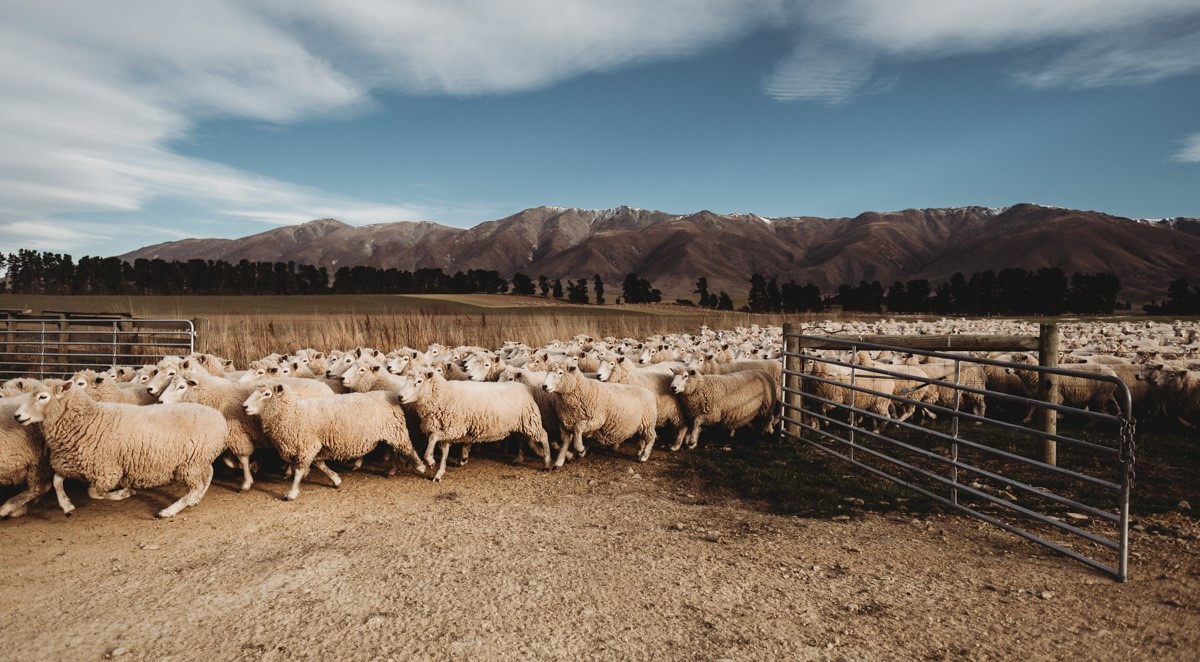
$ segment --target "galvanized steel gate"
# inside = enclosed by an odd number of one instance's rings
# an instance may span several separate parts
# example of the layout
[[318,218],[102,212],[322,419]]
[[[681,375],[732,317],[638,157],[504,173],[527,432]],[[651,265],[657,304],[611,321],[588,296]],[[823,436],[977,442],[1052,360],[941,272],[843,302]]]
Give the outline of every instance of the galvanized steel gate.
[[118,365],[141,365],[155,362],[168,355],[185,355],[194,351],[196,336],[195,325],[189,320],[115,318],[103,319],[14,318],[0,320],[0,381],[14,377],[63,378],[81,369],[90,368],[106,369]]
[[[1129,492],[1134,476],[1134,427],[1129,390],[1119,378],[1107,375],[871,342],[871,338],[852,339],[802,335],[787,324],[784,339],[783,434],[921,494],[941,504],[1048,547],[1124,581],[1128,575]],[[1121,413],[1113,414],[1009,392],[998,392],[964,380],[964,373],[979,374],[980,370],[1017,376],[1019,371],[1036,371],[1038,381],[1057,391],[1056,380],[1066,376],[1113,392]],[[908,353],[943,366],[922,378],[896,365],[860,362],[858,351]],[[1052,422],[1039,429],[994,416],[997,403],[1036,408]],[[993,410],[990,416],[962,410],[964,398],[983,398]],[[950,420],[922,426],[915,421],[921,409]],[[1055,429],[1054,418],[1061,413],[1071,425],[1070,433]],[[908,421],[891,417],[897,406],[913,413]],[[817,348],[843,350],[836,356],[823,356]],[[934,389],[941,389],[939,398],[917,397]],[[919,345],[932,346],[929,337],[917,337]],[[1015,344],[1028,350],[1029,338]]]

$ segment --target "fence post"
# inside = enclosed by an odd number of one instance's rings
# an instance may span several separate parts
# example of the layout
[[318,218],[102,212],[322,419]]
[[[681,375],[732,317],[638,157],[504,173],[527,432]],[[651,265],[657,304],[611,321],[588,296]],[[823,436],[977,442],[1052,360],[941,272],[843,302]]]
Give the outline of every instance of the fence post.
[[[1057,368],[1059,363],[1060,335],[1057,323],[1040,324],[1038,358],[1039,366],[1053,368]],[[1051,373],[1041,373],[1039,382],[1040,386],[1039,398],[1048,403],[1057,404],[1061,402],[1059,387],[1059,375]],[[1040,430],[1050,434],[1057,434],[1057,411],[1047,408],[1040,409]],[[1043,440],[1043,462],[1057,466],[1057,453],[1056,442],[1049,440]]]
[[[785,323],[783,327],[784,339],[784,381],[785,389],[783,395],[783,416],[789,418],[800,419],[801,413],[789,407],[803,407],[797,394],[801,387],[800,378],[799,338],[794,335],[798,333],[795,323]],[[784,432],[790,436],[799,436],[802,429],[797,423],[784,420]]]
[[195,335],[193,351],[201,353],[208,353],[209,321],[207,317],[193,318],[193,324]]

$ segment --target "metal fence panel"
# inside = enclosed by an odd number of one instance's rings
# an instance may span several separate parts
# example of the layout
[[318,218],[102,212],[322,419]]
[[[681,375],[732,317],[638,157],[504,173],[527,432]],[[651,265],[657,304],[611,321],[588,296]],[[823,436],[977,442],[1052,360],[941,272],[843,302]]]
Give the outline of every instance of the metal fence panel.
[[39,378],[64,378],[81,369],[105,369],[119,365],[142,365],[157,362],[166,356],[191,354],[194,350],[196,338],[195,326],[191,320],[158,319],[92,319],[24,318],[20,319],[0,319],[0,380],[25,376]]
[[[1128,530],[1130,487],[1134,476],[1134,427],[1129,390],[1119,378],[1062,367],[1025,364],[876,342],[869,338],[837,338],[802,335],[786,328],[784,338],[783,433],[950,508],[1047,547],[1125,581],[1128,576]],[[967,369],[975,377],[1003,374],[1035,376],[1043,393],[1049,374],[1112,392],[1119,412],[1091,411],[1075,403],[1055,402],[1057,386],[1046,402],[1026,394],[994,391],[985,378],[984,386],[963,382]],[[1061,417],[1066,427],[1059,429],[1057,419],[1040,429],[1002,418],[1014,415],[1011,411],[997,416],[997,406],[1034,407]],[[930,370],[915,374],[900,365],[860,359],[860,350],[911,354],[923,358]],[[985,414],[962,410],[968,395],[992,408]],[[1015,350],[1037,345],[1037,338],[1012,340]],[[938,340],[923,338],[922,347],[938,346]],[[827,356],[816,348],[840,351],[836,356]],[[1045,445],[1053,445],[1055,453],[1044,455]]]

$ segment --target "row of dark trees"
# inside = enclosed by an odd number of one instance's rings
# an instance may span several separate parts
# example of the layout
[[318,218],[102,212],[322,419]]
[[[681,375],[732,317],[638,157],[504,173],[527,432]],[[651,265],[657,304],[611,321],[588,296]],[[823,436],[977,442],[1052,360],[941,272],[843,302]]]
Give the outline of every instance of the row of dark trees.
[[1158,315],[1200,315],[1200,286],[1191,287],[1186,279],[1180,278],[1169,285],[1166,300],[1160,303],[1154,301],[1142,307],[1147,313]]
[[[0,270],[6,274],[1,291],[31,294],[277,295],[339,293],[362,294],[393,293],[509,293],[510,283],[493,270],[472,270],[447,274],[440,269],[400,270],[361,266],[339,268],[331,280],[325,268],[293,263],[209,260],[172,261],[139,259],[130,264],[117,258],[84,257],[75,262],[70,255],[21,249],[11,254],[0,253]],[[1070,278],[1059,268],[1015,269],[975,272],[969,278],[960,273],[935,286],[925,279],[896,282],[886,289],[878,280],[843,285],[826,297],[817,286],[752,274],[746,311],[760,313],[818,312],[835,305],[847,311],[991,315],[1107,314],[1128,305],[1118,301],[1121,285],[1115,275],[1074,273]],[[605,284],[598,273],[591,278],[593,297],[589,299],[589,279],[565,280],[515,273],[511,281],[511,293],[604,304]],[[1170,284],[1165,301],[1143,307],[1151,314],[1200,314],[1200,289],[1181,279]],[[624,277],[619,303],[661,302],[661,292],[634,272]],[[733,311],[733,300],[726,291],[710,293],[706,277],[698,279],[695,291],[699,307]],[[692,300],[679,299],[678,304],[697,305]]]
[[293,263],[209,260],[173,261],[138,259],[131,263],[114,258],[83,257],[76,263],[70,255],[21,250],[12,254],[0,254],[0,270],[6,271],[6,292],[29,294],[180,295],[277,295],[343,293],[366,294],[391,293],[505,293],[510,287],[497,271],[477,270],[447,274],[440,269],[419,269],[415,271],[360,266],[338,268],[332,284],[325,268]]
[[989,270],[972,274],[969,278],[959,272],[935,287],[924,279],[896,282],[886,289],[879,281],[862,281],[857,285],[842,284],[833,295],[822,297],[819,288],[810,283],[799,285],[793,280],[779,287],[775,278],[768,280],[760,274],[753,274],[746,310],[750,312],[791,312],[820,311],[836,305],[847,311],[955,314],[968,315],[1055,315],[1070,312],[1080,314],[1108,314],[1119,308],[1128,306],[1117,299],[1121,286],[1117,276],[1103,273],[1090,274],[1076,273],[1069,278],[1059,268],[1042,268],[1035,271],[1013,268],[996,272]]

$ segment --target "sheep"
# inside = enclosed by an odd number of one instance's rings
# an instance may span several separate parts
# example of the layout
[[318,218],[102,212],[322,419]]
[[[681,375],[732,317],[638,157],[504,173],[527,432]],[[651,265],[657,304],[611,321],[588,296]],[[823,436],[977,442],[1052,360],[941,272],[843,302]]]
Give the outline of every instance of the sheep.
[[[503,383],[515,381],[524,384],[529,390],[537,405],[542,418],[543,429],[547,432],[548,438],[559,434],[560,426],[555,403],[556,398],[541,388],[549,372],[537,372],[511,366],[507,366],[498,376],[496,381]],[[523,444],[519,452],[523,453]]]
[[132,488],[151,488],[177,481],[186,484],[188,493],[157,514],[161,518],[172,517],[184,508],[197,505],[207,491],[213,475],[212,463],[224,449],[225,427],[222,415],[210,407],[185,403],[144,407],[115,403],[95,403],[83,390],[68,382],[54,387],[42,387],[32,392],[17,411],[16,418],[23,425],[40,423],[43,436],[49,448],[54,486],[61,509],[68,515],[75,510],[63,487],[65,477],[81,479],[89,483],[89,496],[96,499],[120,500],[133,495]]
[[[1060,403],[1067,406],[1084,408],[1092,411],[1120,413],[1120,406],[1116,401],[1117,385],[1111,382],[1084,378],[1070,375],[1058,375]],[[1006,372],[1018,376],[1025,388],[1025,397],[1039,397],[1042,374],[1035,370],[1007,367]],[[1097,375],[1116,377],[1116,373],[1105,366],[1097,364],[1073,364],[1070,369],[1088,372]],[[1023,355],[1013,356],[1014,363],[1030,365],[1034,364],[1033,359]],[[1032,404],[1022,422],[1029,423],[1039,406]]]
[[17,518],[26,514],[28,504],[50,491],[53,472],[51,468],[48,449],[37,426],[21,426],[16,420],[17,409],[25,402],[26,396],[22,395],[0,399],[0,485],[25,485],[25,490],[13,496],[0,506],[0,518],[8,517]]
[[[611,384],[585,378],[576,366],[572,365],[549,372],[542,386],[545,391],[556,394],[556,409],[561,425],[563,441],[554,466],[563,467],[569,446],[582,456],[587,452],[582,442],[585,436],[616,449],[625,441],[635,436],[639,438],[638,460],[644,462],[648,460],[656,440],[657,405],[655,395],[644,387],[624,384]],[[568,431],[571,435],[571,444],[567,440]]]
[[1166,406],[1182,424],[1195,429],[1200,429],[1200,371],[1192,370],[1171,370],[1159,369],[1153,377],[1153,382],[1160,391]]
[[0,385],[0,397],[11,397],[20,395],[31,391],[41,385],[40,381],[30,378],[15,378],[7,381]]
[[343,394],[312,398],[298,398],[294,388],[282,383],[261,385],[242,403],[246,414],[258,417],[264,431],[282,458],[293,470],[293,485],[283,499],[290,501],[298,498],[302,481],[314,465],[329,477],[335,488],[340,487],[342,478],[326,465],[326,460],[355,460],[371,452],[382,442],[393,450],[393,464],[387,475],[394,475],[402,452],[410,459],[418,473],[424,473],[426,468],[414,451],[409,439],[405,417],[395,394],[383,392]]
[[[814,359],[808,362],[808,374],[805,378],[804,392],[829,401],[815,400],[813,406],[818,414],[825,416],[831,409],[849,407],[853,401],[854,407],[871,413],[874,420],[873,427],[877,432],[887,423],[886,419],[893,417],[896,403],[888,396],[894,392],[895,380],[889,377],[878,377],[856,374],[854,387],[876,392],[869,393],[848,388],[837,384],[850,385],[851,373],[849,368]],[[820,428],[825,420],[814,417],[813,426]],[[858,418],[851,411],[851,423]]]
[[474,443],[500,441],[513,434],[520,434],[530,445],[537,444],[549,470],[550,456],[547,433],[543,427],[540,410],[526,386],[516,383],[481,383],[465,381],[448,381],[433,369],[426,369],[411,376],[401,393],[401,402],[413,405],[419,417],[422,431],[428,440],[425,456],[426,463],[433,464],[435,446],[441,449],[441,459],[433,480],[439,482],[444,474],[450,446],[453,442]]
[[671,385],[672,391],[678,395],[692,422],[688,447],[693,449],[697,446],[701,427],[706,424],[720,424],[728,429],[731,437],[738,428],[749,424],[757,418],[764,417],[769,418],[768,429],[773,427],[778,401],[771,374],[760,370],[746,370],[724,375],[705,375],[694,369],[678,368],[674,373]]
[[138,384],[117,382],[110,371],[98,373],[92,370],[88,369],[76,373],[72,378],[76,385],[86,389],[90,397],[98,402],[120,403],[138,405],[149,405],[158,401],[145,387]]
[[676,438],[670,448],[673,452],[679,450],[686,436],[690,421],[677,396],[671,389],[672,374],[646,370],[638,370],[633,368],[628,357],[607,358],[599,364],[598,379],[603,382],[620,383],[640,386],[649,390],[655,395],[657,408],[656,427],[667,427],[675,430]]

